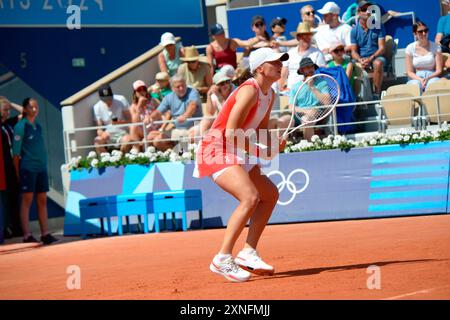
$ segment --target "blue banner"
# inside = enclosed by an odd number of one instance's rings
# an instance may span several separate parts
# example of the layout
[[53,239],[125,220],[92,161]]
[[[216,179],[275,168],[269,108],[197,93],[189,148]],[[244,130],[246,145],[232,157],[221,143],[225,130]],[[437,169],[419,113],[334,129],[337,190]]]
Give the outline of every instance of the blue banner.
[[66,8],[73,5],[79,8],[81,23],[81,27],[200,27],[204,25],[202,0],[169,0],[163,1],[155,0],[52,0],[0,0],[0,27],[65,27],[67,19],[75,12]]

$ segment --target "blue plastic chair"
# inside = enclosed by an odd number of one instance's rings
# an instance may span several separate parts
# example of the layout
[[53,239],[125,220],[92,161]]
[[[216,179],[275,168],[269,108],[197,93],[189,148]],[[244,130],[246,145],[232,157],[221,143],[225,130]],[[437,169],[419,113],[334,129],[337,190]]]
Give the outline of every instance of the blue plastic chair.
[[170,212],[173,213],[177,212],[181,212],[182,216],[182,230],[185,231],[187,230],[187,211],[199,211],[200,228],[203,228],[202,200],[201,190],[195,190],[186,190],[168,191],[164,191],[154,192],[153,195],[155,217],[159,217],[159,213],[166,213]]
[[111,236],[112,234],[111,217],[117,216],[116,196],[105,196],[103,197],[99,197],[93,198],[83,199],[79,201],[80,213],[80,222],[82,233],[82,238],[86,240],[86,220],[95,219],[97,218],[101,220],[101,230],[102,234],[104,233],[103,220],[105,218],[107,218],[108,231],[108,235]]
[[[144,217],[144,234],[149,232],[148,218],[148,214],[154,213],[153,198],[153,193],[143,193],[141,194],[137,194],[121,195],[117,196],[117,214],[119,219],[118,230],[118,234],[121,235],[123,234],[122,223],[122,217],[127,217],[135,215],[142,216]],[[158,215],[155,214],[155,225],[154,229],[156,233],[160,232]]]

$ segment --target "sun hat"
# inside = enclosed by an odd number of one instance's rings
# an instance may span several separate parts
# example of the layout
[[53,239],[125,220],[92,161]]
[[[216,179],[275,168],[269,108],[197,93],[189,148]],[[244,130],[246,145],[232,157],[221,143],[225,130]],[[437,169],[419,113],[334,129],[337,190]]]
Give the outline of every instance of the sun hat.
[[161,38],[160,45],[165,47],[166,46],[171,44],[175,44],[176,42],[175,36],[171,33],[169,32],[165,32],[167,33],[162,34]]

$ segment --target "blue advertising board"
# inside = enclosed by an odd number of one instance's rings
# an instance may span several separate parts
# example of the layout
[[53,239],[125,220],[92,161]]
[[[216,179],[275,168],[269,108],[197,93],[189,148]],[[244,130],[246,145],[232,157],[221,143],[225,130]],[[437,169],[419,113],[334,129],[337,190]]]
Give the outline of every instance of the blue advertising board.
[[[269,223],[278,223],[318,221],[444,213],[448,213],[450,142],[437,142],[433,143],[404,146],[400,145],[353,149],[349,152],[337,150],[281,154],[278,163],[264,168],[265,173],[279,189],[280,196]],[[79,234],[79,200],[87,198],[111,195],[144,193],[158,191],[188,189],[201,189],[203,198],[203,215],[205,227],[224,227],[238,203],[234,198],[222,190],[209,178],[198,179],[193,177],[194,164],[172,163],[168,162],[142,166],[137,165],[71,173],[71,183],[67,201],[64,234],[69,235]],[[197,224],[196,220],[190,220],[187,226]],[[92,224],[90,231],[94,232],[98,225]],[[150,214],[149,221],[151,227],[154,217]]]
[[156,0],[129,0],[125,1],[97,0],[0,0],[0,27],[65,27],[67,19],[74,12],[66,9],[72,5],[79,6],[82,27],[200,27],[204,25],[202,0],[168,0],[164,1]]

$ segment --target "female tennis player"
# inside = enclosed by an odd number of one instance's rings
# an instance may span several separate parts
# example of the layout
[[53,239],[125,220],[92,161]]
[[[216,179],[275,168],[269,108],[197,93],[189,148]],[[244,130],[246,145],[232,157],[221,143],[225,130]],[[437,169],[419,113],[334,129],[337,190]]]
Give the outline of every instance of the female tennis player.
[[[242,153],[242,149],[248,154],[258,155],[251,143],[245,137],[246,143],[240,143],[236,133],[268,128],[271,109],[276,95],[270,86],[281,77],[282,62],[288,59],[288,53],[278,53],[269,48],[261,48],[252,52],[249,57],[250,69],[253,77],[241,84],[225,102],[210,130],[200,143],[196,158],[196,177],[211,177],[217,185],[237,199],[240,203],[229,219],[222,245],[218,254],[214,257],[210,266],[211,271],[221,275],[232,282],[240,282],[247,281],[251,276],[250,272],[261,275],[270,275],[274,274],[274,268],[263,261],[256,250],[258,242],[278,200],[278,189],[260,170],[260,166],[249,163],[248,159]],[[232,256],[232,250],[239,236],[249,219],[249,229],[245,245],[234,260]],[[277,153],[285,147],[287,141],[276,139],[274,145]],[[265,135],[269,136],[267,129]]]

